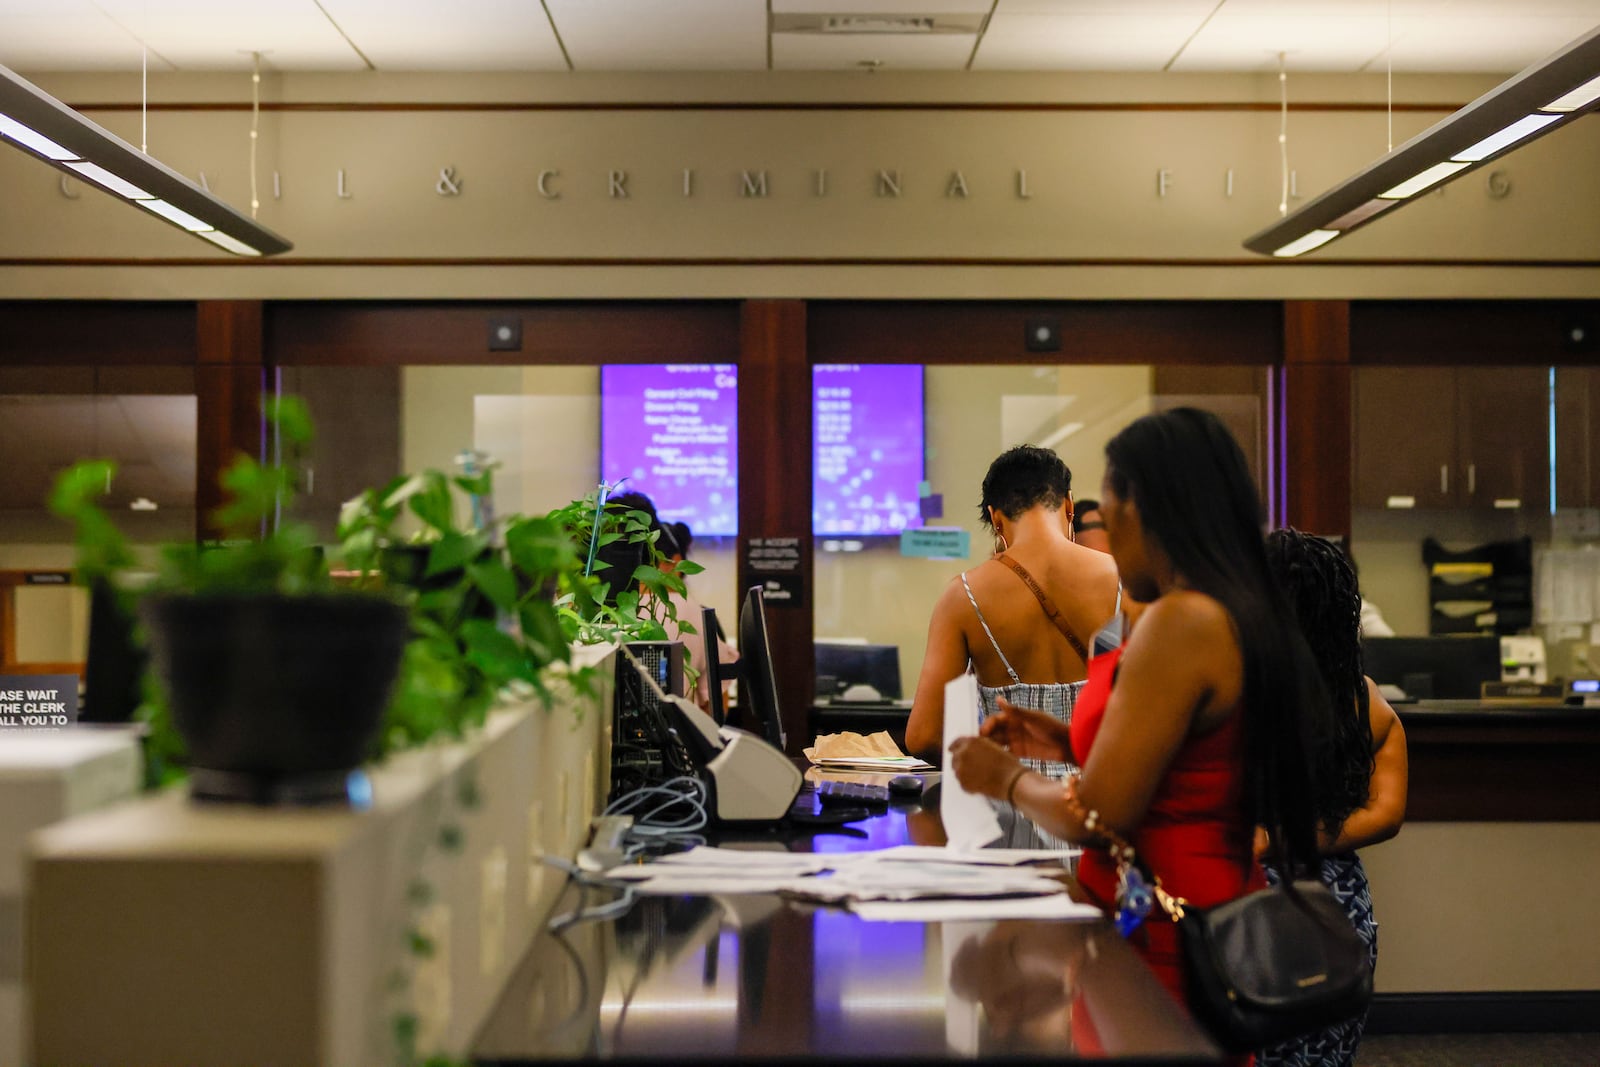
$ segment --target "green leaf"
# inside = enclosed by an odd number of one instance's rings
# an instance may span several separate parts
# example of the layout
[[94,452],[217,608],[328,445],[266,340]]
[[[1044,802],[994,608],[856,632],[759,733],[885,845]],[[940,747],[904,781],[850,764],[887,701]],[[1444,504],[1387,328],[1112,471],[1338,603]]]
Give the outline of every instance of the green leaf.
[[565,661],[569,659],[570,651],[556,608],[546,601],[533,600],[522,605],[519,614],[523,638],[528,643],[540,662],[546,664],[556,660]]
[[677,573],[683,576],[690,576],[704,572],[705,568],[699,564],[689,560],[686,559],[678,561],[676,568]]
[[475,587],[500,610],[511,611],[515,609],[518,598],[517,582],[510,569],[497,558],[468,564],[467,571]]
[[496,628],[494,624],[481,619],[469,619],[461,624],[460,633],[466,652],[466,659],[497,687],[514,678],[530,679],[532,673],[527,667],[522,650],[514,638]]
[[425,525],[441,534],[449,534],[454,524],[454,508],[449,485],[445,477],[437,471],[430,471],[423,474],[424,484],[422,489],[411,496],[408,501],[409,508]]
[[478,496],[486,496],[491,494],[493,489],[493,466],[471,475],[456,476],[452,480],[456,486],[466,493]]
[[292,395],[268,396],[263,405],[264,415],[268,423],[276,429],[280,441],[301,449],[310,444],[314,436],[312,420],[303,399]]
[[465,535],[454,532],[448,532],[431,547],[423,577],[428,578],[463,569],[471,561],[478,557],[485,547],[485,537],[480,533]]

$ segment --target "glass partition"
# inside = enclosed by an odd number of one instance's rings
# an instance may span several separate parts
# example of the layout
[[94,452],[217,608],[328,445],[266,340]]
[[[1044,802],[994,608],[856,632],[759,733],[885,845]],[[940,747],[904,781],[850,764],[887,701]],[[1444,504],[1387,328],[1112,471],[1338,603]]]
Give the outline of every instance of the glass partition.
[[[815,626],[819,664],[845,660],[872,664],[874,690],[885,687],[884,654],[852,653],[846,645],[888,646],[898,667],[898,691],[878,694],[909,702],[921,667],[928,622],[933,605],[951,578],[989,558],[995,547],[979,519],[981,483],[991,461],[1004,449],[1026,442],[1055,450],[1070,468],[1075,499],[1099,497],[1105,441],[1139,415],[1185,404],[1207,408],[1222,417],[1238,438],[1262,488],[1269,484],[1269,371],[1260,367],[1048,366],[1024,365],[941,366],[922,367],[921,438],[908,435],[894,446],[897,454],[878,457],[879,467],[913,464],[920,458],[924,473],[909,531],[892,533],[832,533],[816,525]],[[826,410],[815,415],[814,436],[849,451],[847,412]],[[828,674],[819,670],[820,699],[839,697],[852,680]],[[967,550],[951,559],[945,548],[965,533]],[[870,479],[855,486],[862,498],[873,495]],[[920,536],[938,531],[954,533],[954,539]],[[860,472],[839,468],[844,477],[859,478]]]
[[49,582],[72,567],[75,557],[72,527],[50,514],[46,501],[59,472],[79,461],[100,458],[113,460],[118,468],[107,484],[106,507],[137,549],[148,552],[161,543],[194,535],[197,434],[194,371],[186,367],[86,367],[0,367],[0,548],[0,595],[10,600],[0,611],[0,658],[13,664],[81,665],[87,645],[88,599],[84,589]]
[[[463,454],[473,450],[497,464],[493,508],[498,515],[545,513],[593,491],[601,480],[602,407],[600,366],[504,366],[282,367],[277,387],[306,400],[318,432],[299,515],[315,524],[321,537],[333,538],[340,504],[366,487],[380,486],[400,473],[432,468],[455,472]],[[695,530],[689,557],[707,569],[688,580],[692,596],[714,610],[728,633],[735,631],[735,537]],[[641,472],[623,486],[649,492],[650,479]],[[688,475],[667,457],[660,461],[674,480]],[[725,446],[733,457],[737,441],[731,427]],[[675,423],[672,434],[687,433]]]

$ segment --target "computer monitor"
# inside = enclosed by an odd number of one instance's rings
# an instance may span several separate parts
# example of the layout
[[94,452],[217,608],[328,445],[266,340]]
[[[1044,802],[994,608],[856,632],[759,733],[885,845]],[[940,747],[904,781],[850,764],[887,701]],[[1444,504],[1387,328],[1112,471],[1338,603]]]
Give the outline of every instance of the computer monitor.
[[1409,697],[1419,699],[1480,699],[1482,682],[1499,680],[1501,676],[1500,638],[1493,636],[1433,636],[1429,637],[1374,637],[1363,640],[1364,670],[1376,683],[1398,685]]
[[749,588],[740,615],[740,662],[742,669],[741,701],[746,702],[761,724],[762,734],[768,742],[781,750],[786,750],[786,736],[781,718],[780,705],[773,668],[765,621],[761,586]]
[[705,651],[705,670],[710,714],[718,726],[725,725],[726,717],[722,685],[723,681],[718,646],[719,627],[714,609],[705,606],[702,610],[701,634]]
[[[815,645],[816,679],[816,697],[825,700],[900,700],[902,693],[898,646],[849,642],[835,642],[818,640]],[[869,687],[877,695],[861,694],[857,687]]]

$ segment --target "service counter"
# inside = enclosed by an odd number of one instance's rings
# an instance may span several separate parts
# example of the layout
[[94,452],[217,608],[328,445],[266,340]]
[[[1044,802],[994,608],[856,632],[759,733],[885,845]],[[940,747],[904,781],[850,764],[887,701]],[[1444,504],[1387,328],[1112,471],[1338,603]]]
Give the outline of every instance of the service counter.
[[1596,880],[1600,829],[1600,709],[1434,700],[1397,707],[1407,738],[1410,773],[1407,821],[1397,839],[1363,851],[1380,928],[1375,1029],[1408,1031],[1558,1029],[1591,1026],[1600,1005],[1600,969],[1589,890]]
[[[541,934],[519,966],[474,1045],[474,1059],[495,1064],[577,1058],[634,1063],[895,1062],[911,1064],[1037,1060],[1166,1064],[1218,1062],[1217,1049],[1107,921],[868,922],[845,910],[763,895],[643,897],[620,915]],[[895,803],[885,815],[818,833],[781,830],[716,836],[713,843],[756,850],[845,851],[885,848],[943,834],[931,806]],[[557,914],[612,899],[611,892],[572,890],[558,904]]]

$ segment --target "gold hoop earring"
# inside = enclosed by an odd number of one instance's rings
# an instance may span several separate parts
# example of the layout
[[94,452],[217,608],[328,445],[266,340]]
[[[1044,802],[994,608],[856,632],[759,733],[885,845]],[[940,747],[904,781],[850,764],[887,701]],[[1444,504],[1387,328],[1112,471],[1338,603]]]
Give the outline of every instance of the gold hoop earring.
[[1009,544],[1003,533],[996,531],[996,537],[999,539],[1000,545],[995,554],[999,554],[1009,550]]

